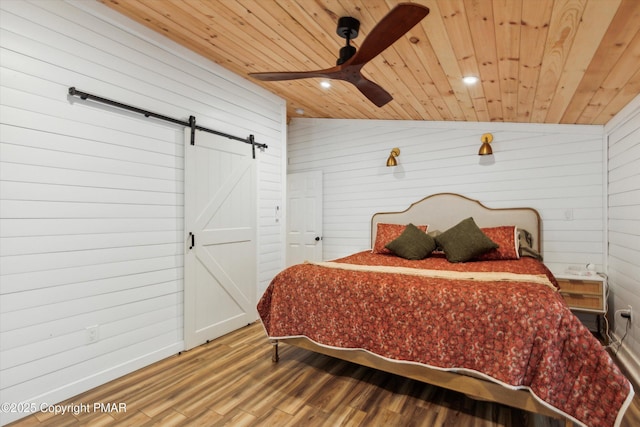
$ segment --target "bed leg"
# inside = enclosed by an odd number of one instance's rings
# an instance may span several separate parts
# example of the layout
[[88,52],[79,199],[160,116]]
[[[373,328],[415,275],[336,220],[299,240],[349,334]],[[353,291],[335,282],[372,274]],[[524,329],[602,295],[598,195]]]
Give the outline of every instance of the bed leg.
[[278,342],[279,341],[275,340],[271,342],[272,346],[272,361],[273,363],[277,363],[279,361],[278,346]]

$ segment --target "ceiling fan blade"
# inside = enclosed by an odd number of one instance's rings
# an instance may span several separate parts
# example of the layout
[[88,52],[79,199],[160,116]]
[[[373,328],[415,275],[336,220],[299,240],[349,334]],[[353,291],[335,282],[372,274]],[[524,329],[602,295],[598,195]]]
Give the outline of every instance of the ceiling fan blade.
[[348,67],[342,65],[323,70],[303,72],[273,72],[251,73],[249,75],[257,79],[264,81],[274,81],[291,80],[317,77],[343,80],[353,84],[372,102],[379,107],[381,107],[393,99],[389,93],[377,84],[365,78],[359,71],[360,67],[356,66]]
[[428,15],[429,9],[424,6],[412,3],[401,3],[389,12],[371,31],[365,39],[356,53],[345,65],[354,65],[366,63],[385,50]]
[[275,81],[290,80],[310,78],[333,78],[332,74],[341,70],[341,67],[337,67],[327,68],[329,69],[310,71],[288,72],[267,72],[249,73],[249,76],[264,81]]
[[382,107],[383,106],[393,99],[393,98],[387,91],[377,84],[367,79],[361,75],[361,79],[355,81],[351,81],[361,92],[367,98],[378,107]]

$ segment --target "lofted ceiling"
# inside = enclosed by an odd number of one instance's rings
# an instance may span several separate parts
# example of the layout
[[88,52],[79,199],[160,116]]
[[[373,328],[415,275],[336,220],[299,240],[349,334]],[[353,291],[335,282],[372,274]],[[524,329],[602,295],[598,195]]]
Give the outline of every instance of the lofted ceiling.
[[[357,49],[377,23],[400,1],[396,0],[99,0],[104,4],[241,76],[286,99],[288,117],[491,122],[604,124],[640,93],[640,0],[419,0],[413,1],[430,8],[429,15],[361,69],[365,77],[377,83],[393,96],[393,100],[382,107],[376,107],[350,83],[333,79],[330,89],[320,88],[320,78],[274,82],[258,81],[248,73],[276,71],[309,71],[333,67],[345,40],[336,34],[336,23],[341,16],[351,16],[360,20],[360,32],[352,43]],[[479,76],[479,83],[467,86],[462,81],[462,76]]]

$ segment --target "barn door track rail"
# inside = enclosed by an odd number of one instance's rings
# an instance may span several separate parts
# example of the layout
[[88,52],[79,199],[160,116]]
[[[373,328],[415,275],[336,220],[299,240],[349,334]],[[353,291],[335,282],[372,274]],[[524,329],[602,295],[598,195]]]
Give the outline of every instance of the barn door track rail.
[[255,160],[255,151],[256,147],[262,150],[269,147],[267,145],[255,142],[254,135],[250,135],[246,138],[243,138],[228,134],[197,125],[195,116],[190,116],[188,121],[181,120],[166,116],[136,107],[84,92],[78,90],[74,87],[70,87],[68,90],[69,95],[79,97],[83,100],[90,99],[108,105],[142,114],[146,117],[152,117],[187,127],[191,128],[191,139],[190,144],[195,146],[195,130],[198,130],[214,134],[234,140],[240,141],[251,145],[253,157]]

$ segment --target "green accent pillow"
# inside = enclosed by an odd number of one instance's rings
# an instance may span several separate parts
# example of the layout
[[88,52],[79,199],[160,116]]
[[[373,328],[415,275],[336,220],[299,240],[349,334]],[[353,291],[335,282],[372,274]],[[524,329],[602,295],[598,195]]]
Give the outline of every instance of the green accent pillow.
[[418,260],[426,258],[437,247],[434,239],[426,233],[410,223],[406,227],[400,236],[388,243],[385,247],[390,250],[395,254],[403,258],[411,260]]
[[435,238],[437,245],[443,248],[446,257],[449,262],[466,262],[476,257],[493,249],[497,249],[500,246],[488,238],[476,224],[472,217],[466,219],[439,235]]

